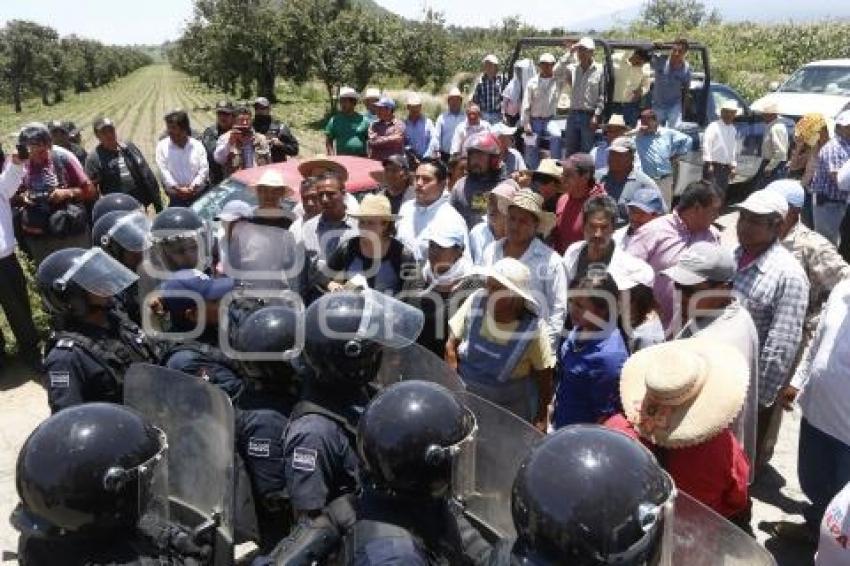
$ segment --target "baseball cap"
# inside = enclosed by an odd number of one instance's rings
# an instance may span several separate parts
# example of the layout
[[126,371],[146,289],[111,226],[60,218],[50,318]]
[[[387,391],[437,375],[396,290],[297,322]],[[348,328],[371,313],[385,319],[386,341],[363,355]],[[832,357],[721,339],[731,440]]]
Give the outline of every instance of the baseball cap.
[[57,120],[52,120],[47,123],[47,127],[50,132],[57,131],[61,131],[65,133],[70,132],[65,122]]
[[579,168],[587,170],[590,169],[595,169],[595,161],[593,157],[586,153],[579,152],[571,155],[567,159],[559,161],[558,163],[561,167],[566,168],[575,169]]
[[652,267],[644,261],[628,254],[621,254],[617,260],[612,261],[607,270],[614,280],[618,290],[625,291],[641,285],[652,288],[655,280],[655,273]]
[[850,110],[845,110],[838,114],[835,119],[835,124],[839,126],[846,126],[850,125]]
[[395,154],[386,158],[382,161],[382,165],[386,166],[390,164],[395,165],[405,171],[409,171],[410,167],[409,161],[405,155],[399,154]]
[[730,250],[725,247],[708,242],[697,242],[685,250],[678,260],[677,264],[661,272],[676,283],[686,286],[693,286],[707,281],[716,282],[727,282],[732,280],[736,271],[735,260]]
[[585,36],[580,39],[576,45],[578,47],[593,51],[595,48],[595,43],[593,39],[589,37]]
[[382,96],[375,104],[376,107],[388,108],[394,110],[396,106],[394,101],[390,97],[386,96]]
[[499,60],[496,56],[492,54],[489,54],[484,57],[482,63],[491,63],[495,65],[499,65]]
[[257,97],[254,102],[254,107],[258,106],[264,108],[269,108],[270,104],[269,100],[265,97]]
[[651,186],[646,185],[637,188],[626,203],[627,207],[636,207],[648,213],[665,214],[665,207],[662,195],[658,189]]
[[422,101],[421,97],[417,94],[414,93],[407,97],[406,106],[422,106]]
[[546,52],[541,55],[539,59],[539,63],[550,63],[554,64],[556,60],[553,54]]
[[355,99],[355,100],[359,98],[357,91],[350,87],[344,86],[339,89],[339,98],[342,99],[344,98]]
[[801,184],[798,180],[790,179],[781,179],[769,183],[764,190],[775,192],[783,196],[790,207],[801,209],[803,208],[805,197],[805,193]]
[[109,118],[105,117],[101,117],[96,120],[93,124],[93,129],[95,133],[99,132],[102,128],[110,127],[115,128],[113,121]]
[[609,151],[612,151],[620,153],[630,152],[634,152],[636,148],[634,141],[631,137],[621,136],[615,139],[614,139],[609,148]]
[[366,89],[364,96],[365,99],[377,99],[381,98],[381,94],[379,89],[372,87]]
[[445,222],[441,223],[432,223],[427,240],[434,243],[441,248],[447,248],[458,247],[462,249],[465,247],[465,239],[466,233],[465,228],[456,223],[450,222]]
[[166,291],[183,293],[175,297],[166,295],[162,297],[163,304],[169,311],[180,312],[195,307],[196,303],[188,294],[195,293],[205,301],[215,301],[219,300],[234,289],[234,281],[231,277],[212,278],[201,272],[194,270],[185,270],[174,274],[173,278],[166,281],[161,285],[161,290]]
[[221,100],[216,103],[216,108],[215,106],[216,113],[221,113],[232,114],[234,110],[233,102],[226,100]]
[[777,192],[764,189],[754,192],[745,200],[741,203],[735,205],[735,208],[746,210],[754,214],[761,215],[777,214],[784,216],[787,214],[789,206],[784,196]]
[[506,124],[500,122],[495,125],[491,127],[491,132],[499,136],[512,136],[516,134],[517,128],[515,127],[511,127]]

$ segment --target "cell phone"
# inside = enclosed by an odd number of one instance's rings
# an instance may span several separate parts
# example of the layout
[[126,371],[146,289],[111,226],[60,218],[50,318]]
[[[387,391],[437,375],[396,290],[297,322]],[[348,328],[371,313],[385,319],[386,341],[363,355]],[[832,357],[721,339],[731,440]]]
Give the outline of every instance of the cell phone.
[[18,144],[16,147],[16,151],[19,158],[24,160],[29,158],[29,153],[28,146],[24,144]]

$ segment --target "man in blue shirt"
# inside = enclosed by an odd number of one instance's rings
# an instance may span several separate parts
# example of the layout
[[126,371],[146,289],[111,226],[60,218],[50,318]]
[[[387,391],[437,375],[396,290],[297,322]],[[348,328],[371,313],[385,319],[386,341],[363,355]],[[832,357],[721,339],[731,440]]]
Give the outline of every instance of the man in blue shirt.
[[654,110],[646,109],[641,114],[638,130],[635,140],[636,149],[642,166],[642,171],[656,182],[661,190],[666,202],[671,202],[673,181],[673,161],[689,153],[692,143],[691,137],[677,130],[660,126],[658,116]]
[[[689,65],[685,58],[689,49],[689,42],[683,38],[678,38],[673,42],[673,46],[668,57],[655,52],[650,63],[654,74],[654,85],[652,91],[652,107],[658,116],[658,120],[661,125],[673,128],[678,126],[681,122],[683,93],[689,89],[692,73]],[[655,43],[656,50],[661,48],[661,43]]]
[[422,101],[419,95],[413,93],[407,100],[408,117],[405,121],[405,146],[409,148],[419,160],[428,157],[428,151],[434,132],[434,125],[431,119],[422,115]]

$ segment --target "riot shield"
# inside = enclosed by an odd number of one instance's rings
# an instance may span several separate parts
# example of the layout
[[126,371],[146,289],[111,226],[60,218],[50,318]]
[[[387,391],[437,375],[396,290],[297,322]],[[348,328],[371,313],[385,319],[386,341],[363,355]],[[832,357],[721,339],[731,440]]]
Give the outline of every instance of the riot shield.
[[381,365],[375,381],[380,385],[387,386],[400,381],[419,380],[437,383],[452,391],[465,391],[465,386],[457,373],[444,360],[418,344],[414,343],[402,348],[384,348]]
[[126,373],[124,385],[124,403],[141,413],[153,424],[165,432],[168,443],[167,477],[170,520],[198,533],[202,531],[212,534],[208,539],[214,544],[214,564],[231,564],[233,560],[234,484],[234,413],[228,397],[220,390],[197,377],[151,364],[133,364]]

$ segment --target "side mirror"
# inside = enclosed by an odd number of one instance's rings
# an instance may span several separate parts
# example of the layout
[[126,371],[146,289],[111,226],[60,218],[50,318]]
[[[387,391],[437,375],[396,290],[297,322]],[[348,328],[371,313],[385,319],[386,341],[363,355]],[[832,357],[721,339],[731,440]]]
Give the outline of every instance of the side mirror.
[[769,84],[769,90],[771,91],[775,91],[779,88],[780,84],[778,81],[771,81]]

